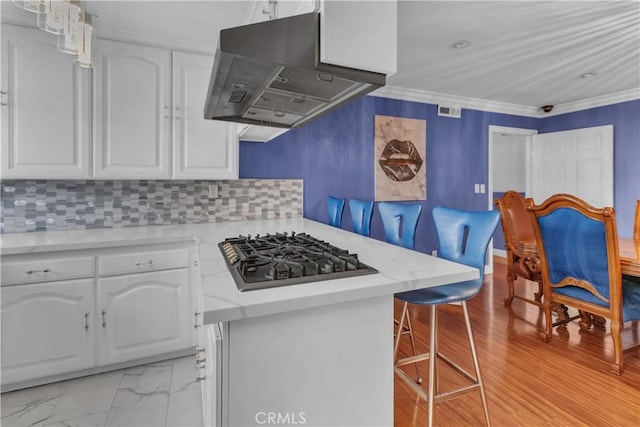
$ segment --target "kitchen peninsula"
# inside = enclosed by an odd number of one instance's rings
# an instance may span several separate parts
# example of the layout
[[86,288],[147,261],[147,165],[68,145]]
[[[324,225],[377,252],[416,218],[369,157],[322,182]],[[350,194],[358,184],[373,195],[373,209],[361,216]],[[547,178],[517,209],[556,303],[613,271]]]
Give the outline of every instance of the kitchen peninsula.
[[[150,245],[195,243],[197,256],[194,261],[191,288],[196,330],[199,334],[197,354],[198,366],[197,375],[203,386],[206,425],[256,426],[269,417],[294,423],[312,425],[393,425],[393,295],[398,292],[476,278],[477,270],[392,245],[302,218],[284,219],[117,229],[5,235],[1,238],[3,263],[12,256],[65,251],[80,251]],[[230,237],[281,232],[308,233],[357,255],[361,261],[378,270],[377,274],[330,280],[245,292],[238,291],[217,244]]]

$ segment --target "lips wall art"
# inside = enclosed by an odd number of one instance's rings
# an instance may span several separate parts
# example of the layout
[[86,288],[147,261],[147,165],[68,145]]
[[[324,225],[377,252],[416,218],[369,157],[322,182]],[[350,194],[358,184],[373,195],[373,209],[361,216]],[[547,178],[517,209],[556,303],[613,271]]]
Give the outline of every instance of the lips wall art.
[[374,117],[375,129],[375,201],[426,200],[426,120],[421,120],[377,115]]

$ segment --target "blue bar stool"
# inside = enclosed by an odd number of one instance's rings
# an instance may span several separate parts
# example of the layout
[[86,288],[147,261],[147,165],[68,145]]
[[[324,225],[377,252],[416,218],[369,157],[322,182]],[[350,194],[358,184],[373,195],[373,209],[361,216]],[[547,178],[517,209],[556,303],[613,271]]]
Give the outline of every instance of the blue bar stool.
[[[400,323],[401,328],[407,316],[407,304],[426,305],[431,306],[429,352],[412,357],[396,360],[395,372],[421,396],[428,402],[428,425],[432,427],[434,404],[474,391],[479,389],[484,412],[486,424],[490,425],[487,403],[468,311],[466,301],[479,293],[482,287],[486,252],[488,244],[500,220],[499,211],[471,212],[442,207],[434,207],[433,214],[440,245],[440,253],[442,258],[477,268],[480,275],[478,279],[396,294],[394,297],[404,302]],[[437,350],[437,306],[450,303],[460,303],[462,307],[475,371],[475,377]],[[438,383],[436,364],[436,359],[440,359],[472,384],[455,390],[439,393],[436,387]],[[429,360],[428,394],[399,367],[405,365],[415,363],[422,360]],[[396,336],[394,354],[397,354],[400,337]]]
[[380,202],[378,205],[384,228],[386,241],[389,243],[410,249],[414,249],[415,245],[415,233],[422,206],[419,204],[403,204],[387,202]]
[[[378,205],[384,228],[386,241],[390,243],[410,249],[414,249],[415,245],[415,234],[422,207],[420,204],[404,204],[385,202],[380,202]],[[400,336],[408,334],[414,357],[416,354],[416,348],[411,319],[411,316],[407,313],[406,319],[408,325],[401,324],[398,320],[394,319],[394,324],[398,325],[395,332],[396,340],[396,353],[394,353],[394,361],[397,356],[397,348]],[[421,384],[422,380],[419,373],[418,364],[415,364],[416,374],[416,382]]]
[[329,225],[340,228],[341,226],[342,216],[345,204],[345,200],[336,197],[328,196],[327,203],[328,209]]
[[373,211],[374,201],[364,201],[356,199],[349,199],[349,207],[352,219],[353,227],[353,232],[369,237],[370,235],[370,227]]

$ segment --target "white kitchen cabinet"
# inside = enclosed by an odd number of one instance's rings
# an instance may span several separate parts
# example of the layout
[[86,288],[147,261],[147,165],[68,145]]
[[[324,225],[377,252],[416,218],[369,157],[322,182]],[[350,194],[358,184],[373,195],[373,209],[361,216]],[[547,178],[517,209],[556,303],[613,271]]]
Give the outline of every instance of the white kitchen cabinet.
[[202,323],[202,316],[194,316],[191,283],[198,274],[196,252],[192,240],[174,243],[79,250],[3,255],[1,259],[1,347],[2,354],[1,379],[2,391],[17,389],[152,361],[189,354],[197,340],[195,322]]
[[383,1],[320,1],[320,62],[358,69],[382,73],[388,76],[395,74],[397,70],[397,4],[395,0]]
[[221,361],[222,353],[222,336],[221,325],[215,324],[203,326],[200,330],[199,346],[196,355],[196,366],[198,374],[197,380],[200,382],[201,390],[204,426],[216,427],[222,425],[222,365]]
[[96,44],[94,70],[94,177],[114,179],[166,179],[170,177],[171,123],[171,50],[98,39]]
[[1,316],[2,324],[2,359],[1,380],[3,384],[21,381],[89,368],[94,365],[94,331],[96,327],[94,315],[94,278],[10,286],[3,286],[0,290],[2,302]]
[[97,313],[101,323],[100,336],[98,340],[97,365],[106,365],[187,348],[191,343],[189,291],[189,269],[174,270],[104,278],[99,278],[97,282]]
[[211,56],[173,51],[173,130],[172,177],[179,179],[238,179],[238,137],[236,124],[222,121],[204,119],[203,112],[213,61]]
[[81,68],[74,62],[72,57],[57,50],[55,37],[40,30],[2,23],[2,86],[1,90],[2,128],[2,152],[1,170],[3,178],[80,179],[90,178],[90,93],[91,71]]

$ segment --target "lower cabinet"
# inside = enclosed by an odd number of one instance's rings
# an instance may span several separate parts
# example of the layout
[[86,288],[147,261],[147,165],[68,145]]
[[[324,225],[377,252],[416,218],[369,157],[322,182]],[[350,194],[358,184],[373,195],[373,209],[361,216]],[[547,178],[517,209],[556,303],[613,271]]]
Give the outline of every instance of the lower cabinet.
[[94,312],[94,279],[74,280],[1,287],[2,359],[1,380],[3,384],[53,375],[60,373],[89,368],[94,365],[94,331],[96,327]]
[[100,324],[97,345],[97,365],[107,365],[187,348],[191,343],[189,279],[189,270],[183,269],[118,276],[97,279],[97,314]]
[[211,325],[205,325],[200,329],[199,336],[199,345],[197,349],[196,360],[196,368],[198,372],[198,380],[201,385],[201,389],[204,425],[214,427],[222,425],[222,364],[222,333],[220,324],[215,324]]
[[0,383],[4,391],[60,380],[83,374],[106,371],[113,365],[118,367],[160,357],[184,353],[194,344],[194,315],[192,311],[191,282],[195,276],[191,266],[197,264],[193,242],[179,243],[17,255],[3,255],[0,288],[1,322],[1,358]]

